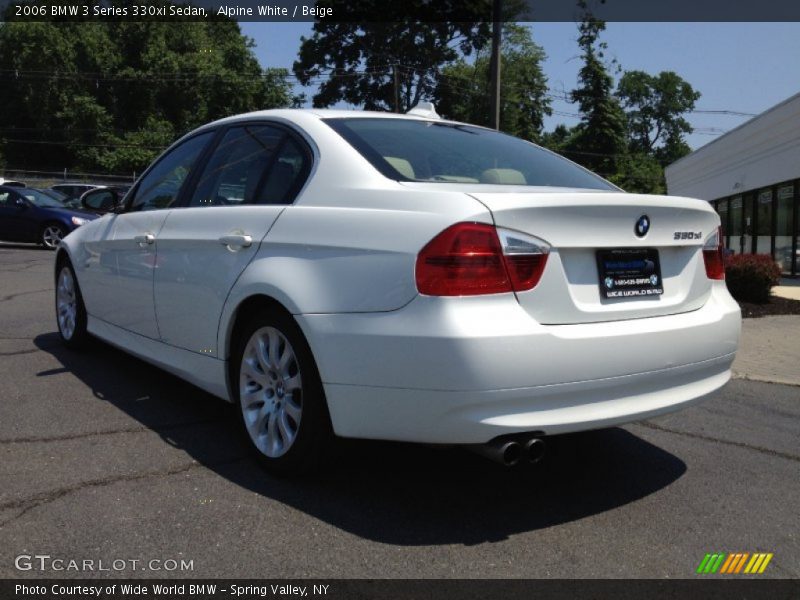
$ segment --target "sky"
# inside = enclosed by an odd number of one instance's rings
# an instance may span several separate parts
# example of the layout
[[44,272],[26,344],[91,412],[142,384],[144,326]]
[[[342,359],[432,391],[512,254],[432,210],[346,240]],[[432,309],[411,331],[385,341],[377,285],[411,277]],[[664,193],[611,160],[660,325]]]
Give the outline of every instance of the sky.
[[[605,57],[615,59],[624,70],[642,70],[652,74],[667,70],[675,71],[702,94],[695,109],[757,114],[800,92],[800,23],[632,23],[610,22],[600,39],[609,45]],[[577,73],[581,65],[576,40],[576,23],[531,23],[534,39],[549,55],[543,66],[551,91],[573,90],[577,82]],[[256,41],[256,56],[264,67],[291,67],[299,50],[301,36],[311,34],[312,23],[248,23],[241,23],[243,33]],[[751,117],[694,113],[686,117],[696,130],[687,140],[694,150],[747,121]],[[578,119],[570,116],[554,115],[545,120],[545,130],[551,130],[560,123],[574,125]],[[576,113],[576,106],[554,99],[553,110]],[[300,87],[295,91],[305,91],[310,99],[314,90]]]

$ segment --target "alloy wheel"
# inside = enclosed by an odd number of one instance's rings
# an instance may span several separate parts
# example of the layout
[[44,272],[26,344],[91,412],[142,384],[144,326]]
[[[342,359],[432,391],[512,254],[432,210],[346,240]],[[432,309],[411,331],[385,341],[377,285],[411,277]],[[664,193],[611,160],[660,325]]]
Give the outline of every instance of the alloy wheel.
[[69,267],[65,266],[60,271],[57,284],[56,297],[57,317],[59,329],[66,340],[70,340],[74,336],[77,319],[77,297],[75,283],[72,273]]
[[50,249],[55,249],[61,241],[63,237],[62,229],[56,225],[49,225],[43,230],[42,239],[44,245]]
[[275,327],[262,327],[253,333],[244,349],[240,369],[240,399],[246,430],[258,450],[267,457],[278,458],[287,453],[297,438],[303,411],[301,373],[297,356],[288,339]]

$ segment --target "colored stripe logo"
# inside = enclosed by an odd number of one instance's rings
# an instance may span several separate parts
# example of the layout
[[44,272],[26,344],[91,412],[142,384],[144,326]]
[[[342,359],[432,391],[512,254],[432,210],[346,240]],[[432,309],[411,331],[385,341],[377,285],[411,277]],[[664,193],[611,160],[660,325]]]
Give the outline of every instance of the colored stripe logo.
[[706,553],[695,573],[702,574],[760,574],[764,572],[767,566],[773,557],[773,553]]

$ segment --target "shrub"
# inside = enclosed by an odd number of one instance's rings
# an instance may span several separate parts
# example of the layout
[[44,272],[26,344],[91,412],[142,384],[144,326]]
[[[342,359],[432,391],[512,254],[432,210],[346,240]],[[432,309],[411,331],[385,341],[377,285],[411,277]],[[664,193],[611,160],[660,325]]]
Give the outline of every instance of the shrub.
[[763,254],[740,254],[730,256],[725,259],[725,275],[728,288],[734,298],[740,302],[763,303],[769,302],[771,288],[780,282],[781,269],[769,255]]

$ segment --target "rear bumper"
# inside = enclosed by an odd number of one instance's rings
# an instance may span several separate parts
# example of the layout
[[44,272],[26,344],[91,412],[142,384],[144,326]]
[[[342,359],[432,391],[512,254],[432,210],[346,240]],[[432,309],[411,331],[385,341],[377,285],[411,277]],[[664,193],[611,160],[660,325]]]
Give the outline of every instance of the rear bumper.
[[384,313],[297,316],[320,367],[335,432],[342,436],[435,443],[482,443],[502,434],[535,431],[551,434],[610,426],[673,411],[708,397],[728,381],[740,331],[740,310],[724,288],[716,287],[705,307],[689,313],[642,319],[580,325],[544,326],[533,321],[511,294],[477,298],[440,298],[420,297],[401,310]]
[[336,434],[346,437],[381,439],[433,443],[483,443],[502,434],[536,431],[548,435],[601,428],[644,419],[678,410],[707,398],[729,381],[733,354],[710,361],[654,372],[567,384],[475,392],[455,392],[372,387],[329,384],[325,386]]

